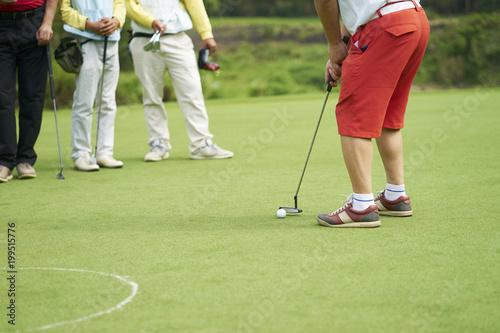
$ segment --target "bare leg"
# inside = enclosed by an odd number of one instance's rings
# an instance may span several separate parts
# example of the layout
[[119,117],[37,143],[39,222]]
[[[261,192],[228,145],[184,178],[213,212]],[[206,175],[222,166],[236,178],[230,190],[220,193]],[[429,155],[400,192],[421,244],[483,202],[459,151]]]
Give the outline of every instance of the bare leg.
[[384,166],[386,174],[387,182],[388,183],[396,185],[404,185],[403,153],[403,145],[401,131],[398,129],[383,128],[381,136],[376,139],[377,144]]
[[367,194],[372,193],[371,178],[371,169],[373,157],[372,139],[359,138],[346,136],[341,136],[341,143],[344,159],[352,184],[353,192],[363,194]]

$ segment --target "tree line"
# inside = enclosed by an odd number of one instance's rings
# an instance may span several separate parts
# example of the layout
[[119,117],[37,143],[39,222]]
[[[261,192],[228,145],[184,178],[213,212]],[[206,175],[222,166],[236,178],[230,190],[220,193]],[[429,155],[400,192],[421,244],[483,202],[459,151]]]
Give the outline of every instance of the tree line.
[[[209,15],[222,17],[233,16],[256,17],[254,16],[279,17],[299,17],[316,15],[313,0],[308,1],[298,0],[278,0],[274,1],[264,0],[205,0],[205,4]],[[498,0],[441,0],[437,1],[429,0],[421,0],[421,4],[427,9],[438,14],[466,14],[474,12],[498,12],[500,6],[497,4]]]

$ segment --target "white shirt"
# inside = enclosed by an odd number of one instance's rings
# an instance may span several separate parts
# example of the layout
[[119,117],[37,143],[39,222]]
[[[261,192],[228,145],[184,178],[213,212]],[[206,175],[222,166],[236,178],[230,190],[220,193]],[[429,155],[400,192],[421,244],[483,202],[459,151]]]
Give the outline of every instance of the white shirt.
[[[404,1],[410,1],[408,0],[338,0],[341,15],[343,22],[347,28],[351,35],[357,31],[359,27],[368,23],[376,14],[377,10],[384,6],[388,3]],[[415,0],[415,2],[420,3],[420,0]]]
[[[166,33],[173,34],[189,30],[193,27],[191,19],[186,10],[180,6],[178,0],[138,0],[138,3],[148,12],[152,14],[167,26]],[[147,27],[132,20],[131,26],[134,32],[153,33],[154,31],[151,27]]]
[[351,34],[355,33],[359,27],[369,22],[379,9],[388,3],[395,1],[385,0],[338,0],[339,4],[340,12],[343,22]]

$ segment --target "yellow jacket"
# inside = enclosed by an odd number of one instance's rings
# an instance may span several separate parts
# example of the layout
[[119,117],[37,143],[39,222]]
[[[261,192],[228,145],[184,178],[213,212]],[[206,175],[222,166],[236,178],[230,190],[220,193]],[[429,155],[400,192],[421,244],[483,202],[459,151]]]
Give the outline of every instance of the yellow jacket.
[[[209,19],[204,6],[203,0],[184,0],[181,4],[181,8],[187,11],[197,31],[203,40],[213,38],[212,29]],[[127,15],[134,21],[142,26],[151,28],[153,22],[157,17],[153,14],[145,10],[141,4],[136,0],[125,0]],[[167,31],[168,33],[169,25],[167,21]]]
[[[62,18],[63,22],[77,29],[84,31],[88,17],[79,12],[75,9],[71,7],[71,0],[62,0],[60,8]],[[113,9],[113,17],[117,18],[119,22],[118,30],[122,27],[125,21],[126,15],[124,0],[114,0]]]

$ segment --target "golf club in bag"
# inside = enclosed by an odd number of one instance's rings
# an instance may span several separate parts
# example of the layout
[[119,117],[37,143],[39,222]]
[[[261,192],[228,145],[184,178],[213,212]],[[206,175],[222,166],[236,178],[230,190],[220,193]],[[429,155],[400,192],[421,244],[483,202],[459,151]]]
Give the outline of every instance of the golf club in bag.
[[46,44],[46,49],[48,62],[49,76],[50,87],[51,91],[51,96],[53,101],[53,105],[55,118],[56,129],[58,145],[59,152],[60,166],[60,172],[57,176],[57,178],[61,180],[65,179],[64,175],[63,174],[63,166],[61,149],[59,131],[58,127],[57,112],[55,96],[55,90],[52,65],[51,57],[50,44]]
[[100,97],[99,105],[98,110],[96,116],[97,120],[96,121],[96,131],[95,146],[93,154],[91,157],[91,163],[96,164],[96,154],[98,147],[98,140],[99,134],[100,120],[102,104],[102,99],[104,83],[105,64],[106,60],[106,55],[108,40],[108,36],[105,36],[104,42],[103,57],[103,65],[101,78]]
[[[311,153],[316,136],[328,99],[330,93],[333,87],[328,83],[327,85],[326,92],[323,104],[320,113],[315,129],[309,149],[305,163],[299,182],[294,198],[294,202],[295,206],[293,207],[279,207],[279,209],[284,209],[288,215],[288,213],[301,213],[303,209],[299,209],[297,201],[298,195],[300,188]],[[347,46],[349,41],[349,37],[345,36],[343,37],[343,41]],[[329,82],[333,81],[334,81],[330,76]]]

